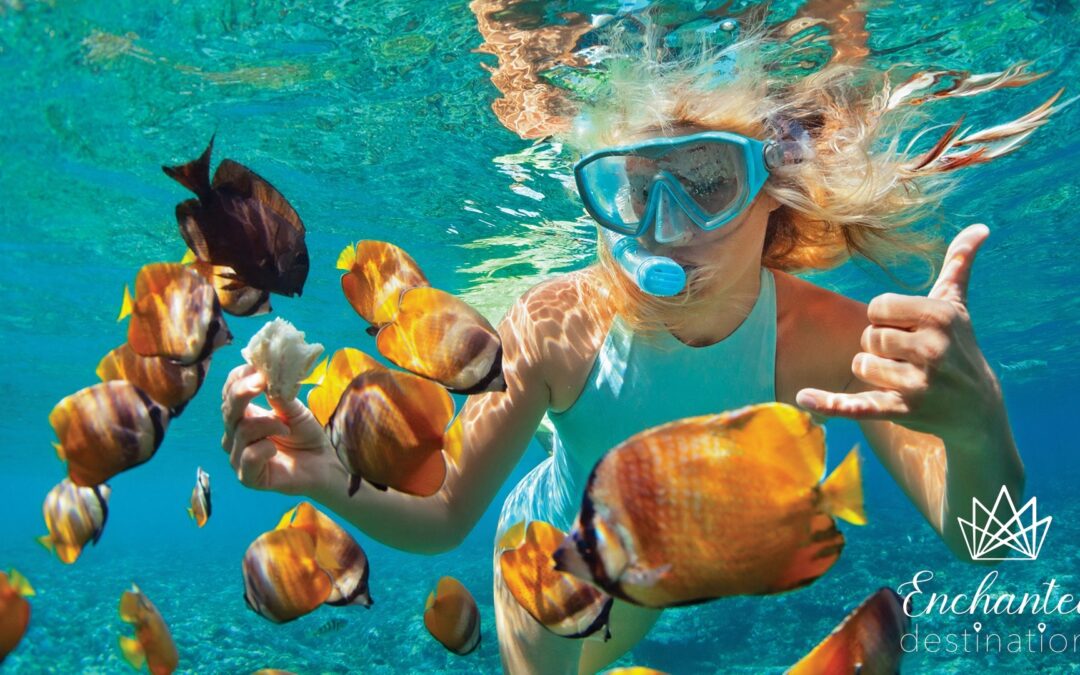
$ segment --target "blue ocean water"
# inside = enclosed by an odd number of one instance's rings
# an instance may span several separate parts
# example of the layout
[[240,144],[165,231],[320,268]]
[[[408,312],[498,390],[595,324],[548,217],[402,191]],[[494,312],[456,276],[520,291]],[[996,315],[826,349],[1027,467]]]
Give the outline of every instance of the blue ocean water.
[[[243,605],[240,560],[247,545],[298,500],[240,487],[220,447],[219,391],[228,371],[241,362],[239,351],[264,320],[229,318],[234,344],[216,354],[207,380],[152,462],[114,478],[106,535],[73,566],[64,566],[33,541],[44,531],[40,502],[65,471],[52,450],[47,414],[60,398],[92,383],[98,358],[125,340],[125,325],[115,321],[123,287],[143,264],[183,256],[172,209],[188,195],[158,167],[192,159],[216,131],[215,158],[231,157],[257,170],[287,196],[307,224],[312,271],[302,299],[273,298],[274,310],[329,348],[375,348],[340,292],[337,252],[358,238],[397,241],[419,261],[435,286],[460,293],[496,319],[520,291],[546,276],[586,265],[593,256],[593,230],[543,152],[500,126],[489,108],[494,98],[475,18],[466,2],[157,1],[0,0],[0,73],[5,84],[0,131],[1,342],[5,348],[0,377],[0,495],[0,569],[17,568],[37,587],[30,630],[0,672],[125,672],[115,638],[130,631],[116,615],[120,593],[135,581],[159,607],[179,646],[182,672],[231,673],[274,667],[301,673],[494,672],[499,666],[492,609],[490,552],[501,495],[460,548],[440,556],[405,555],[356,533],[371,559],[373,608],[323,609],[288,625],[273,626]],[[1012,424],[1041,513],[1055,518],[1037,562],[1003,562],[994,591],[1042,593],[1052,578],[1062,593],[1080,594],[1080,476],[1072,424],[1076,416],[1080,305],[1074,285],[1080,251],[1077,214],[1080,105],[1062,110],[1016,154],[972,171],[941,212],[949,231],[981,220],[993,231],[974,268],[970,307],[982,348],[1002,380]],[[955,562],[878,463],[869,461],[864,479],[870,526],[845,530],[849,542],[838,564],[821,580],[798,593],[768,598],[738,598],[667,612],[652,634],[620,661],[676,672],[778,672],[808,651],[859,601],[880,586],[896,587],[926,568],[934,571],[933,591],[972,594],[989,569]],[[1027,59],[1052,74],[1032,86],[934,106],[934,118],[949,123],[962,111],[972,125],[1012,120],[1060,89],[1077,95],[1080,14],[1073,0],[924,1],[875,5],[867,16],[873,62],[987,72]],[[905,672],[1078,672],[1080,615],[1045,616],[955,615],[915,617],[923,641],[906,657]],[[445,573],[465,581],[481,607],[483,642],[472,656],[455,657],[430,638],[422,626],[423,599]],[[863,301],[896,286],[864,265],[849,265],[814,280]],[[925,636],[973,633],[1025,636],[1020,653],[946,649]],[[199,464],[213,477],[214,516],[198,531],[184,512]],[[860,438],[849,423],[829,423],[832,462]],[[612,2],[552,2],[541,15],[549,21],[564,11],[612,12]],[[545,456],[534,444],[503,491]],[[790,18],[799,2],[776,2],[769,20]],[[330,618],[346,619],[340,630],[317,634]]]

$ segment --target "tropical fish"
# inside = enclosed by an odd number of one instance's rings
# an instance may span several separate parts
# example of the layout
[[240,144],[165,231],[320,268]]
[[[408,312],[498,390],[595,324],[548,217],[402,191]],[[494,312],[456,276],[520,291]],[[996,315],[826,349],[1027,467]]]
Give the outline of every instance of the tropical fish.
[[149,460],[160,446],[170,419],[169,412],[134,385],[124,380],[113,380],[88,387],[64,398],[51,411],[49,421],[59,440],[54,446],[59,457],[67,462],[69,478],[76,485],[86,487],[99,485],[115,475]]
[[665,672],[646,667],[635,666],[631,667],[618,668],[603,672],[603,675],[668,675]]
[[397,315],[379,330],[376,340],[378,351],[393,363],[405,369],[438,382],[454,392],[467,395],[488,391],[503,391],[507,388],[502,373],[502,347],[499,335],[487,320],[465,302],[446,292],[429,287],[410,288],[401,293]]
[[134,626],[135,638],[119,636],[119,644],[124,658],[134,669],[140,670],[145,664],[153,675],[169,675],[175,671],[180,657],[168,627],[155,606],[134,583],[131,590],[123,593],[120,600],[119,611],[121,620]]
[[314,542],[316,563],[331,577],[332,589],[325,602],[331,606],[358,605],[369,607],[373,604],[368,588],[369,568],[365,552],[350,534],[333,520],[307,502],[301,502],[298,506],[286,512],[279,522],[277,529],[293,528],[301,530],[311,536]]
[[27,629],[31,612],[30,603],[24,598],[35,595],[34,590],[28,581],[13,568],[9,574],[0,571],[0,664],[14,650],[21,640]]
[[247,549],[242,564],[245,589],[244,600],[252,610],[275,623],[288,622],[313,611],[328,599],[333,589],[331,575],[316,563],[315,541],[309,533],[301,529],[288,527],[267,532],[259,536]]
[[825,468],[824,432],[806,413],[786,404],[771,403],[751,406],[723,414],[688,418],[642,431],[608,452],[592,470],[575,526],[555,554],[556,568],[591,582],[615,596],[643,606],[659,608],[696,603],[731,595],[778,593],[810,584],[830,568],[839,556],[845,541],[832,516],[857,524],[865,524],[857,453],[853,450],[830,477],[819,484]]
[[183,165],[162,168],[166,174],[196,194],[198,198],[181,202],[175,210],[182,237],[198,259],[218,267],[231,267],[233,272],[221,275],[253,288],[287,296],[301,295],[309,270],[309,259],[305,239],[305,228],[299,216],[286,199],[268,182],[243,165],[228,159],[221,161],[211,183],[209,169],[214,137],[198,159]]
[[140,356],[126,343],[109,352],[98,364],[96,373],[102,381],[127,380],[150,396],[155,401],[169,410],[172,417],[177,417],[198,391],[210,366],[211,356],[191,365],[182,365],[168,358]]
[[562,531],[543,521],[531,521],[526,528],[524,520],[510,528],[499,541],[499,563],[503,581],[519,604],[538,622],[553,633],[568,638],[588,637],[603,631],[604,640],[611,636],[607,628],[612,602],[611,597],[571,575],[557,571],[552,560],[552,555],[566,536]]
[[446,463],[441,450],[444,444],[444,434],[453,416],[454,402],[443,387],[417,376],[385,369],[366,371],[354,379],[343,394],[327,425],[327,432],[340,460],[352,477],[348,493],[350,497],[358,489],[362,478],[379,489],[391,488],[417,496],[430,496],[440,489],[445,479]]
[[48,493],[43,504],[43,512],[48,534],[38,538],[39,542],[66,564],[75,563],[88,541],[96,545],[102,535],[108,514],[108,501],[111,491],[108,485],[99,485],[92,487],[80,487],[65,478]]
[[128,343],[139,356],[171,358],[183,365],[192,365],[209,357],[214,350],[231,342],[232,336],[223,318],[221,307],[212,285],[194,271],[179,263],[152,263],[141,268],[136,279],[136,293],[133,299],[126,287],[120,319],[131,314],[128,330]]
[[196,485],[193,489],[191,497],[191,506],[187,510],[189,517],[196,521],[199,528],[202,528],[208,520],[212,511],[210,485],[210,477],[201,467],[197,467]]
[[268,291],[252,287],[238,280],[234,270],[227,266],[216,266],[205,261],[194,259],[191,263],[191,267],[213,285],[215,292],[224,311],[232,315],[244,317],[260,315],[272,311]]
[[381,363],[359,350],[351,348],[345,348],[335,352],[323,368],[316,366],[311,383],[317,385],[307,394],[307,405],[317,420],[325,426],[328,422],[350,382],[358,376],[371,370],[386,369]]
[[343,619],[335,618],[327,621],[323,625],[311,632],[311,635],[315,637],[319,637],[339,631],[346,626],[348,622]]
[[439,581],[435,591],[429,594],[425,605],[424,620],[425,626],[431,635],[450,651],[460,655],[469,654],[477,648],[481,640],[479,611],[474,598],[464,585],[454,577],[444,576]]
[[402,292],[410,288],[430,285],[417,264],[404,250],[390,243],[378,241],[362,241],[354,246],[347,246],[339,255],[337,268],[346,272],[341,279],[343,292],[355,311],[372,326],[368,332],[372,334],[380,327],[392,320],[397,313],[399,298]]
[[903,601],[892,589],[882,588],[868,598],[850,614],[812,651],[787,671],[788,675],[823,675],[855,673],[862,675],[892,675],[899,672],[900,661],[903,655],[902,637],[908,631],[910,620]]
[[288,671],[277,669],[261,669],[251,674],[253,675],[295,675],[295,673]]

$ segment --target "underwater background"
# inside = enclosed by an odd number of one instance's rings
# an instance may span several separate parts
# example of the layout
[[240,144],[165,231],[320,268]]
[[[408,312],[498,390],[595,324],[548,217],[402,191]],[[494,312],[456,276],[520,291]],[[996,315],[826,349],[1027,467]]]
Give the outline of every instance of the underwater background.
[[[35,585],[30,628],[0,673],[127,672],[116,638],[131,631],[116,614],[120,595],[135,581],[163,613],[179,649],[181,673],[243,673],[270,666],[300,673],[496,672],[499,666],[491,591],[491,549],[501,497],[545,454],[534,442],[500,495],[461,547],[440,556],[416,556],[382,546],[352,529],[371,560],[372,609],[324,607],[288,625],[274,626],[244,606],[240,564],[246,546],[299,500],[242,488],[221,451],[220,389],[251,335],[274,315],[286,318],[330,351],[351,345],[374,354],[374,343],[341,293],[335,262],[340,249],[359,239],[382,239],[404,245],[438,288],[458,292],[496,321],[519,293],[547,276],[589,264],[596,236],[549,145],[533,147],[500,125],[489,107],[498,94],[484,69],[476,18],[466,1],[0,0],[0,298],[0,406],[0,569],[17,568]],[[229,156],[263,175],[289,199],[306,223],[312,269],[302,299],[274,296],[271,316],[227,319],[235,342],[217,353],[201,392],[173,424],[153,461],[114,478],[105,535],[73,565],[63,565],[34,541],[45,532],[41,500],[65,472],[50,446],[49,411],[60,398],[97,381],[93,370],[102,355],[125,340],[126,324],[116,322],[123,288],[146,262],[179,260],[184,253],[173,207],[190,195],[159,168],[195,158],[216,131],[214,163]],[[1003,384],[1014,432],[1027,468],[1028,492],[1053,522],[1038,560],[1003,562],[994,591],[1041,593],[1052,577],[1062,591],[1080,595],[1080,470],[1076,443],[1080,257],[1079,104],[1062,110],[1016,154],[972,170],[941,212],[949,235],[972,222],[986,222],[993,232],[974,267],[969,304],[980,344]],[[620,665],[647,665],[672,673],[779,672],[810,650],[860,601],[881,586],[897,587],[922,569],[934,570],[933,591],[971,594],[988,569],[956,562],[879,464],[871,458],[864,466],[869,527],[843,527],[848,543],[837,565],[811,587],[783,596],[726,599],[699,607],[671,610]],[[935,120],[985,126],[1019,117],[1065,86],[1067,97],[1080,93],[1080,10],[1075,0],[898,1],[873,5],[868,16],[872,63],[993,72],[1025,59],[1051,74],[1029,87],[925,107]],[[956,633],[981,620],[983,631],[1025,634],[1042,621],[1045,634],[1068,635],[1069,650],[950,654],[922,649],[905,657],[904,672],[1080,672],[1080,615],[1062,616],[916,617],[920,633]],[[462,658],[447,652],[423,628],[424,599],[442,574],[462,579],[480,603],[483,637],[478,651]],[[866,302],[883,291],[906,291],[863,262],[813,277],[816,282]],[[539,25],[560,23],[560,12],[614,13],[619,2],[518,3]],[[198,465],[212,475],[213,517],[200,531],[185,513]],[[829,422],[830,465],[861,438],[852,423]],[[800,3],[774,2],[768,21],[790,19]],[[671,8],[691,13],[719,3],[688,2]]]

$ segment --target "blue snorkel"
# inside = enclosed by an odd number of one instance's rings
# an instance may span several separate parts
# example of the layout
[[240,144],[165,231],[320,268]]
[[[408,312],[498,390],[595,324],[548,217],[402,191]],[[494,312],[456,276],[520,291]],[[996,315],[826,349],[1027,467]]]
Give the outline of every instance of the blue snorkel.
[[676,295],[684,289],[686,284],[686,274],[682,267],[670,258],[651,253],[639,245],[635,237],[616,233],[601,226],[600,230],[613,258],[632,281],[644,292],[654,296],[667,297]]

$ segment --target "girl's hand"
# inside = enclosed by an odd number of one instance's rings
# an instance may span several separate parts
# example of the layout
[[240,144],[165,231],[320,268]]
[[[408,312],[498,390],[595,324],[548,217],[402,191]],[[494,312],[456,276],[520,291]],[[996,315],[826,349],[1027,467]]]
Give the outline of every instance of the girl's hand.
[[977,251],[990,233],[986,225],[978,224],[963,229],[950,244],[940,275],[927,298],[886,293],[873,299],[866,309],[870,324],[862,334],[861,351],[852,359],[852,372],[864,385],[850,393],[837,393],[807,388],[797,393],[796,403],[814,413],[852,418],[890,420],[911,429],[934,434],[946,441],[973,442],[1003,405],[998,383],[976,342],[966,304],[970,272]]
[[341,490],[345,491],[345,482],[334,451],[321,426],[307,407],[298,400],[283,402],[268,398],[272,411],[255,405],[250,401],[266,390],[266,378],[251,365],[243,365],[231,370],[223,389],[222,413],[225,429],[222,444],[239,479],[246,486],[262,490],[272,490],[291,495],[307,495],[324,490],[335,477],[341,478]]

